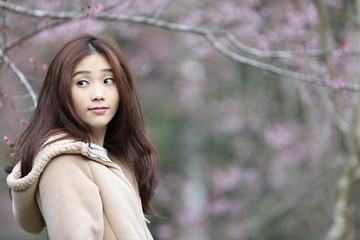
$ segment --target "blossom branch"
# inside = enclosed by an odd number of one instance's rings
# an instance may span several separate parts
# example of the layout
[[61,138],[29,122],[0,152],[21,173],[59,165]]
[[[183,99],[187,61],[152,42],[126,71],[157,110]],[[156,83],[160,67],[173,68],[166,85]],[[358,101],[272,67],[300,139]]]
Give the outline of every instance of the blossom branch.
[[[298,80],[303,82],[310,83],[330,88],[334,87],[332,82],[330,81],[313,76],[307,75],[277,67],[273,65],[265,63],[252,59],[245,57],[234,52],[228,49],[221,44],[216,39],[213,34],[209,31],[206,37],[207,39],[214,48],[224,55],[238,62],[257,68],[262,69],[275,74],[289,78]],[[354,91],[360,91],[360,85],[349,83],[344,83],[336,89],[339,89]]]
[[346,133],[343,133],[343,137],[345,141],[348,153],[348,158],[344,165],[342,172],[337,182],[336,189],[337,196],[335,201],[333,215],[333,223],[326,236],[326,240],[340,240],[347,239],[347,237],[352,231],[352,225],[353,219],[351,207],[354,188],[359,177],[360,166],[359,153],[359,133],[360,111],[360,96],[355,94],[353,98],[354,112],[351,122],[351,125]]
[[[5,51],[7,51],[11,49],[20,43],[25,41],[29,39],[47,29],[53,28],[57,26],[67,22],[74,19],[68,19],[66,20],[59,20],[44,26],[37,29],[30,33],[20,37],[9,44],[5,47]],[[124,2],[124,0],[120,0],[108,6],[103,8],[101,11],[104,12],[108,11],[112,9],[120,4]]]
[[340,131],[343,134],[347,134],[347,132],[350,126],[336,111],[334,104],[325,93],[320,92],[319,95],[320,96],[326,110],[330,116],[332,116],[333,121],[336,126]]
[[23,73],[19,70],[16,66],[9,58],[3,50],[3,49],[0,48],[0,56],[3,60],[10,68],[13,71],[20,81],[25,87],[28,93],[30,94],[33,104],[32,108],[36,109],[35,108],[37,104],[37,96],[35,93],[35,92],[30,84]]
[[349,207],[351,204],[351,194],[357,179],[357,169],[359,169],[359,159],[355,153],[352,153],[349,157],[345,164],[343,171],[337,182],[337,191],[338,195],[335,204],[333,215],[333,223],[326,236],[326,240],[345,240],[347,235],[351,232],[351,226],[348,219],[351,218],[351,208]]
[[360,56],[360,51],[358,50],[347,51],[340,49],[327,49],[329,50],[318,49],[299,51],[265,51],[247,46],[239,41],[234,34],[230,33],[226,33],[226,38],[235,48],[245,53],[259,57],[266,58],[283,58],[306,57],[316,57],[334,54],[336,52],[337,56]]
[[[337,192],[333,213],[333,221],[326,235],[326,240],[344,240],[349,238],[353,229],[353,218],[351,214],[351,200],[353,192],[353,188],[356,181],[356,171],[359,166],[359,159],[357,155],[357,151],[358,147],[355,143],[355,130],[358,127],[353,123],[357,124],[358,120],[358,116],[356,116],[357,110],[355,110],[355,114],[353,117],[352,123],[345,131],[341,131],[340,137],[345,141],[347,157],[343,167],[343,170],[338,179],[336,188]],[[319,29],[322,47],[329,50],[331,46],[330,34],[331,30],[327,11],[323,1],[319,0],[314,1],[319,17]],[[343,113],[340,104],[339,96],[335,91],[332,95],[332,103],[334,110],[333,118],[343,120]],[[324,55],[324,60],[331,78],[336,77],[336,70],[333,62],[329,55]],[[359,97],[353,96],[354,100]]]
[[39,28],[35,30],[34,31],[20,37],[9,44],[5,47],[5,51],[7,51],[11,49],[17,45],[29,39],[47,29],[53,28],[57,26],[66,22],[68,22],[64,20],[60,20],[58,21],[57,21]]
[[[339,56],[355,56],[360,55],[360,50],[347,51],[340,49],[327,49],[329,50],[318,49],[302,51],[263,51],[256,48],[249,47],[238,41],[234,34],[219,30],[210,30],[215,34],[220,34],[225,36],[234,47],[246,53],[254,55],[259,57],[274,58],[306,57],[316,57],[331,54],[335,52]],[[134,16],[119,14],[102,14],[101,13],[93,15],[93,18],[108,21],[126,21],[156,26],[175,31],[189,32],[205,36],[210,29],[200,28],[179,24],[157,19],[157,17]],[[34,9],[30,9],[22,6],[3,1],[0,1],[0,7],[19,14],[23,14],[32,17],[41,18],[45,17],[55,19],[77,19],[87,17],[87,14],[79,11],[67,12],[57,12]],[[102,12],[110,10],[125,1],[121,0],[104,8]]]
[[[319,18],[319,24],[320,42],[323,49],[328,50],[331,48],[331,34],[330,25],[328,15],[325,6],[323,2],[319,0],[315,0],[314,4],[315,3]],[[345,122],[343,117],[343,113],[340,104],[339,96],[337,92],[333,92],[331,95],[331,103],[332,110],[328,107],[326,108],[343,136],[347,134],[349,126],[346,126],[346,124],[341,124]],[[327,71],[331,79],[335,79],[336,75],[336,69],[330,55],[324,55],[323,60],[326,64]],[[324,93],[319,93],[325,105],[328,101],[328,96]]]
[[[230,50],[222,45],[215,39],[215,35],[225,36],[235,46],[240,49],[246,50],[247,52],[257,56],[263,56],[264,53],[253,48],[245,47],[239,41],[235,41],[236,38],[229,32],[208,29],[179,24],[144,16],[135,16],[119,14],[104,14],[101,13],[93,15],[94,19],[109,21],[123,21],[154,26],[174,31],[192,33],[205,37],[209,41],[212,46],[222,54],[238,62],[271,72],[278,75],[297,80],[318,85],[329,88],[334,88],[333,83],[329,81],[313,76],[307,75],[277,67],[273,65],[260,62],[250,58],[245,57],[235,52]],[[48,18],[66,20],[78,19],[86,17],[87,15],[81,12],[57,12],[33,9],[31,9],[18,5],[7,2],[0,1],[0,6],[8,10],[16,13],[38,18]],[[343,83],[335,89],[340,89],[354,91],[360,91],[360,85],[349,83]],[[283,52],[277,52],[278,56],[290,56],[289,53]],[[313,52],[314,56],[323,52]]]
[[33,17],[40,18],[46,18],[44,17],[55,19],[73,19],[77,18],[86,17],[86,13],[78,12],[58,12],[48,11],[36,9],[31,9],[5,1],[0,1],[0,7],[4,8],[15,13],[16,13]]

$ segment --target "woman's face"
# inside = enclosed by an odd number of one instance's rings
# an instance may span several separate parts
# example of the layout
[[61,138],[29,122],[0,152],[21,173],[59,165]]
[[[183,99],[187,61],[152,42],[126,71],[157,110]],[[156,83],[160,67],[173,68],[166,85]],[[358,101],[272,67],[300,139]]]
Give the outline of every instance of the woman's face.
[[83,122],[84,122],[92,129],[95,134],[105,134],[107,126],[116,113],[119,105],[120,97],[115,83],[113,77],[113,71],[107,59],[98,53],[94,53],[85,57],[76,65],[73,73],[72,74],[71,93],[72,103],[77,114]]

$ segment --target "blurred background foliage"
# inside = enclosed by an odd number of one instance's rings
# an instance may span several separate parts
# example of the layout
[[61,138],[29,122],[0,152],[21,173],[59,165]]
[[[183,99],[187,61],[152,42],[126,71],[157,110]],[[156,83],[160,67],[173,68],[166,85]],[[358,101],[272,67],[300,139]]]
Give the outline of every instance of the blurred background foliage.
[[[110,35],[115,38],[124,51],[135,79],[149,136],[157,151],[160,159],[159,185],[152,204],[164,218],[152,218],[150,227],[155,239],[233,240],[238,239],[260,240],[305,239],[323,239],[331,226],[336,198],[336,181],[346,160],[346,144],[334,122],[334,116],[327,111],[330,100],[324,97],[333,91],[318,85],[302,83],[231,60],[215,50],[205,39],[190,33],[181,33],[130,22],[104,22],[91,17],[116,1],[56,1],[35,0],[31,1],[4,1],[24,6],[29,9],[41,9],[47,11],[89,11],[89,17],[65,22],[53,28],[46,29],[6,51],[10,58],[25,75],[37,94],[43,80],[47,66],[57,48],[74,35],[81,32]],[[358,59],[356,54],[343,56],[341,51],[358,50],[357,1],[326,0],[322,1],[271,0],[213,1],[129,0],[110,10],[112,14],[140,15],[188,25],[234,32],[241,43],[264,52],[286,50],[301,52],[323,48],[318,3],[322,3],[329,15],[331,47],[338,49],[330,54],[331,68],[324,56],[307,57],[296,55],[290,58],[253,58],[283,68],[324,78],[339,79],[343,82],[358,82]],[[0,61],[0,136],[14,140],[26,127],[26,123],[31,117],[31,101],[24,87],[5,63]],[[55,20],[48,18],[33,18],[0,8],[2,48],[18,38]],[[46,236],[29,236],[18,227],[12,217],[5,172],[1,172],[0,205],[0,239],[44,239]],[[349,121],[355,105],[352,101],[354,93],[340,90],[337,95],[345,121]],[[352,226],[360,226],[358,210],[359,187],[355,186],[351,196]],[[8,146],[4,143],[0,145],[1,168],[7,163]],[[358,227],[351,227],[351,239],[357,239],[360,235]]]

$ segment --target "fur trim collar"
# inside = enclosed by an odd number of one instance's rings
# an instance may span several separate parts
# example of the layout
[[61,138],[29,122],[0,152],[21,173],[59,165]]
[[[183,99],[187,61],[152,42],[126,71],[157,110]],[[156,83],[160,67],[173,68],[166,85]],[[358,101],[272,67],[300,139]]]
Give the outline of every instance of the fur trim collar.
[[[21,162],[17,163],[7,178],[7,183],[9,187],[14,191],[23,191],[27,189],[37,182],[42,172],[51,159],[59,155],[66,154],[80,154],[90,159],[101,163],[105,165],[110,166],[114,164],[106,155],[89,147],[89,145],[83,142],[66,139],[55,141],[65,135],[60,134],[52,137],[47,140],[43,146],[40,151],[36,156],[33,163],[33,167],[29,174],[21,178]],[[45,145],[50,142],[53,142],[47,145]]]

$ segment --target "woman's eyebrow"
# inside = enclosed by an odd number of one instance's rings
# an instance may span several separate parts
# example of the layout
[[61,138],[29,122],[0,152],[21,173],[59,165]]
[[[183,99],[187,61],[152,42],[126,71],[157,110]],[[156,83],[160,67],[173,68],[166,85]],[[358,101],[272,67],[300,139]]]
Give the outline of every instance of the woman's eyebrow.
[[90,74],[90,71],[84,70],[80,70],[82,71],[78,71],[74,73],[72,77],[75,77],[76,75],[83,74]]
[[100,71],[105,72],[112,72],[114,71],[110,68],[105,68],[107,69],[103,69]]
[[[75,72],[72,77],[75,77],[76,75],[83,74],[89,74],[92,72],[88,70],[81,70],[76,72]],[[105,68],[107,69],[103,69],[100,71],[105,72],[112,72],[114,71],[110,68]]]

